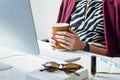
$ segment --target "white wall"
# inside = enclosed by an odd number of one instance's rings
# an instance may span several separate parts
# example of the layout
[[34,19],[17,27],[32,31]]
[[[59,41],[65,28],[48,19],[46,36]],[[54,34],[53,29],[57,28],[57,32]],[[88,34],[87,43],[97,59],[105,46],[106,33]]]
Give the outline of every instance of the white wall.
[[61,2],[61,0],[30,0],[31,2],[32,9],[34,20],[35,25],[37,33],[38,39],[41,39],[39,40],[44,39],[49,37],[48,33],[49,35],[51,30],[51,25],[55,23],[56,23],[57,18],[59,9]]

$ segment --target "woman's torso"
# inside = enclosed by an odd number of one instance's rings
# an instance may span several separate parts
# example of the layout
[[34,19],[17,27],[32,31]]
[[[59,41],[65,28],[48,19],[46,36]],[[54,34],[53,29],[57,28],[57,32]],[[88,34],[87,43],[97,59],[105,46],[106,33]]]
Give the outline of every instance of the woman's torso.
[[71,16],[70,23],[70,27],[75,30],[78,35],[78,36],[80,39],[81,40],[90,43],[88,44],[93,44],[97,46],[104,47],[105,47],[104,31],[103,13],[102,12],[102,1],[96,0],[78,0],[78,1],[74,10]]

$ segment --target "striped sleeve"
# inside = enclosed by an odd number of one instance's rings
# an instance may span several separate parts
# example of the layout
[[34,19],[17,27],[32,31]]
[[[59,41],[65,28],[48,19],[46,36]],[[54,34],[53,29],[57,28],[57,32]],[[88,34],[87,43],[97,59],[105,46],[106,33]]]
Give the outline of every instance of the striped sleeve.
[[[77,3],[73,13],[72,13],[70,21],[70,27],[75,30],[78,35],[78,36],[80,39],[81,40],[89,43],[92,44],[97,45],[95,46],[105,47],[104,31],[103,15],[102,8],[102,1],[94,0],[88,0],[90,1],[84,0],[79,0],[78,3]],[[85,8],[87,4],[88,7],[86,13],[85,15]]]

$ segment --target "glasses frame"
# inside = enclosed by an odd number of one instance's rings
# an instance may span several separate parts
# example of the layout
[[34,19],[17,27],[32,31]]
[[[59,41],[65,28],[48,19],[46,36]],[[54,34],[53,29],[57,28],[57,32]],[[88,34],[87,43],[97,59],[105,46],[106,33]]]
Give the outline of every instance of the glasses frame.
[[42,71],[48,70],[46,71],[50,72],[53,72],[59,70],[63,71],[68,74],[73,73],[78,76],[80,76],[80,74],[76,73],[76,71],[84,67],[78,64],[73,63],[63,64],[59,64],[55,62],[48,62],[44,64],[43,63],[44,69],[39,70]]

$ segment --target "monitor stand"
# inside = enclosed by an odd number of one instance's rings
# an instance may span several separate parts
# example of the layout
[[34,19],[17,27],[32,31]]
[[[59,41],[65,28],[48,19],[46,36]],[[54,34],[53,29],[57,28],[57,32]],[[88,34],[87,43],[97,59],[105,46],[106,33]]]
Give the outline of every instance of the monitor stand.
[[13,67],[5,63],[1,62],[0,63],[0,71],[7,70],[7,69],[11,69]]

